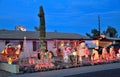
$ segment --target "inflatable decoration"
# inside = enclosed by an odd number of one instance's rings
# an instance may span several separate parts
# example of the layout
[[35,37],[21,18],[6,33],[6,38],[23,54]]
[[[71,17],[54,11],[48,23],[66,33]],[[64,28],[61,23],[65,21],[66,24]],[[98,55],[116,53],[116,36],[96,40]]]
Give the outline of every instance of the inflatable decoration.
[[19,45],[15,46],[14,44],[10,43],[8,44],[7,44],[0,54],[1,62],[8,62],[8,64],[12,64],[12,62],[16,61],[16,59],[17,61],[20,54],[21,45]]
[[64,41],[61,41],[60,46],[63,47],[64,45]]

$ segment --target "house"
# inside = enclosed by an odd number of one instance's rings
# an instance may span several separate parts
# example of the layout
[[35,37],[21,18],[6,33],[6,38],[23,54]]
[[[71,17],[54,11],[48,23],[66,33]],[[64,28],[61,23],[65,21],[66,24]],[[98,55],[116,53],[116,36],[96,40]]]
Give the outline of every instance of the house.
[[108,46],[112,44],[116,44],[120,43],[120,38],[116,38],[110,37],[103,35],[101,35],[100,42],[99,41],[99,46],[103,47]]
[[[9,43],[20,44],[22,46],[21,51],[24,51],[24,46],[25,48],[25,49],[31,53],[37,50],[37,48],[38,50],[40,46],[39,43],[40,39],[39,38],[39,32],[31,31],[24,31],[8,30],[0,30],[0,51],[2,51],[4,49],[5,45]],[[88,38],[79,34],[74,33],[70,33],[54,32],[47,32],[46,34],[46,38],[47,50],[50,51],[52,50],[54,46],[58,47],[61,41],[63,41],[67,43],[68,42],[72,43],[75,42],[79,42],[79,40],[83,40],[88,39]]]

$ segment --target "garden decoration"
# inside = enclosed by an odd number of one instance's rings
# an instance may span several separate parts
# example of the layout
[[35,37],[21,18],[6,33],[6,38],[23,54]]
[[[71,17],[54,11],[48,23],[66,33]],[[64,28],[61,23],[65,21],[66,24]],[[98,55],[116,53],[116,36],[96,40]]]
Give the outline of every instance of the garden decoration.
[[15,46],[14,44],[10,43],[6,45],[6,46],[1,53],[1,57],[0,55],[1,59],[1,61],[4,62],[9,62],[7,63],[12,64],[12,62],[16,61],[16,59],[17,61],[20,54],[20,50],[21,46],[19,45]]
[[[40,50],[44,53],[45,53],[46,47],[45,39],[46,37],[46,31],[45,22],[44,11],[42,6],[40,6],[40,11],[39,9],[40,13],[38,15],[40,19],[40,28],[39,26],[40,30],[39,29],[40,33],[40,37],[39,35],[40,39]],[[44,63],[44,58],[43,61]]]

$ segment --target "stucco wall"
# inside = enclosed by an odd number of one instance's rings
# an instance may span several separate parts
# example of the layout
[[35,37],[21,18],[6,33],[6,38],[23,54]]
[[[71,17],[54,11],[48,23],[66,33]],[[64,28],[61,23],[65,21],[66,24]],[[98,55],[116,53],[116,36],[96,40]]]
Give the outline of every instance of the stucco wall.
[[52,51],[54,46],[54,41],[53,40],[49,40],[48,42],[47,40],[47,47],[48,51]]
[[5,45],[5,41],[4,40],[0,40],[0,52],[4,49]]

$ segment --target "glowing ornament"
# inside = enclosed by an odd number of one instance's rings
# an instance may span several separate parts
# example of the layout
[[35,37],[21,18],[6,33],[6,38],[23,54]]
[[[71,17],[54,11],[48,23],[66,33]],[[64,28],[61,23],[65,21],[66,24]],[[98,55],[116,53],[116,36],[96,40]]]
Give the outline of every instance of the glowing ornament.
[[63,47],[64,45],[64,41],[61,41],[61,45],[59,45]]
[[12,58],[10,57],[8,57],[8,64],[12,64]]
[[76,52],[71,53],[75,56],[76,56]]

